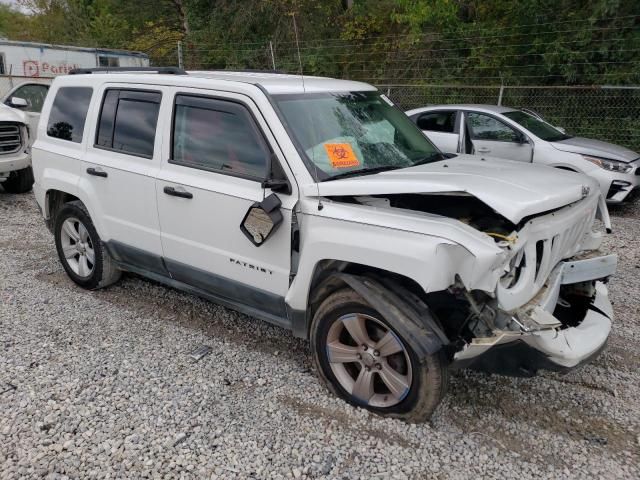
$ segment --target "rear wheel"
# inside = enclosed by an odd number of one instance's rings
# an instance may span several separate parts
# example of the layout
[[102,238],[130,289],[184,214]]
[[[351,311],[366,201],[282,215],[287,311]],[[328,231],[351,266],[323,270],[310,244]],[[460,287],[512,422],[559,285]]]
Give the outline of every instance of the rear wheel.
[[85,207],[80,201],[75,201],[66,204],[56,216],[54,234],[58,256],[66,272],[75,283],[86,289],[93,289],[105,287],[117,281],[120,277],[121,273],[112,260],[101,241]]
[[331,391],[351,403],[368,409],[380,415],[395,417],[411,422],[425,421],[431,416],[445,392],[448,379],[447,363],[441,352],[420,359],[393,325],[399,319],[385,318],[351,289],[344,289],[334,293],[324,300],[314,316],[311,335],[314,362],[321,377]]
[[16,194],[25,193],[31,190],[34,180],[33,172],[31,167],[27,167],[27,168],[11,172],[6,180],[1,184],[6,192]]

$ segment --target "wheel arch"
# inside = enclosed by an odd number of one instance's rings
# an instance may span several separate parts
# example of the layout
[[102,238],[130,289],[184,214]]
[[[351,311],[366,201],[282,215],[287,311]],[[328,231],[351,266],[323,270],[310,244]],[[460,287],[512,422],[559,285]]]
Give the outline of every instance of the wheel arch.
[[311,325],[315,314],[321,303],[334,292],[342,288],[348,287],[357,293],[382,314],[402,316],[405,320],[402,327],[407,337],[414,339],[414,349],[425,354],[432,354],[448,343],[448,339],[426,304],[426,293],[416,281],[404,275],[358,263],[329,259],[325,259],[318,262],[315,266],[307,296],[307,307],[305,311],[295,313],[292,318],[293,334],[299,337],[309,338]]

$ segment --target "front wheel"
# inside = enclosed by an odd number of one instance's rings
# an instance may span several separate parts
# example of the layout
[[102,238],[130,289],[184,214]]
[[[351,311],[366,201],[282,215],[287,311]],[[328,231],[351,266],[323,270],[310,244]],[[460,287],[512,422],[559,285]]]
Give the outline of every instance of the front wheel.
[[320,376],[331,391],[352,404],[366,408],[380,415],[400,418],[409,422],[421,422],[427,420],[435,410],[446,390],[448,379],[447,363],[442,351],[420,359],[394,327],[394,321],[401,320],[385,318],[352,290],[347,288],[333,293],[323,301],[314,316],[311,333],[311,343],[314,362]]
[[33,186],[34,180],[33,171],[31,167],[28,167],[23,169],[11,172],[6,180],[1,184],[7,193],[19,194],[29,192]]

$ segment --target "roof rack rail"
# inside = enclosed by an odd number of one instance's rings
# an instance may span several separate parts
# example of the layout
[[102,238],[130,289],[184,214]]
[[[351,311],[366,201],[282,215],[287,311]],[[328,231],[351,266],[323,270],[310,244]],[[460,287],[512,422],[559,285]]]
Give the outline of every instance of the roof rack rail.
[[118,73],[130,73],[143,72],[163,74],[183,75],[187,75],[187,73],[184,69],[177,67],[97,67],[93,68],[77,68],[69,71],[69,75],[87,74],[98,73],[102,72],[107,73],[113,72]]

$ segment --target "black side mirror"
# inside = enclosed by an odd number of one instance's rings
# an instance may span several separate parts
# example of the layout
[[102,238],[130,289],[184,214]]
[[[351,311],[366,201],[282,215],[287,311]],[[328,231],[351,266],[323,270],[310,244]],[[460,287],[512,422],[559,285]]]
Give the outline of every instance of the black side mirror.
[[262,201],[254,203],[249,209],[241,223],[240,228],[247,238],[256,246],[261,246],[277,229],[284,219],[280,211],[281,201],[275,194],[271,194]]
[[523,134],[522,133],[518,133],[518,137],[517,140],[519,144],[528,144],[529,142],[528,138]]
[[274,192],[290,195],[292,192],[292,188],[276,156],[272,153],[270,157],[269,174],[267,180],[263,181],[261,185],[263,189],[270,189]]

